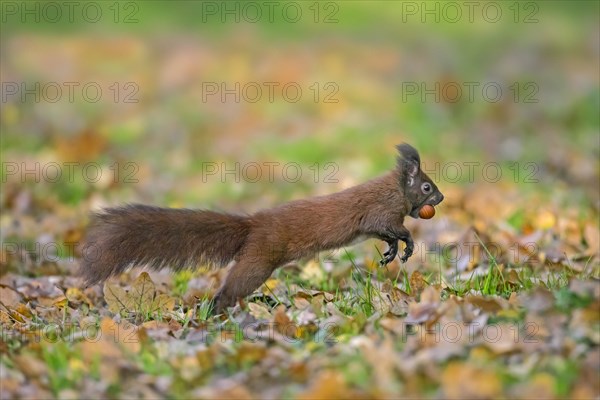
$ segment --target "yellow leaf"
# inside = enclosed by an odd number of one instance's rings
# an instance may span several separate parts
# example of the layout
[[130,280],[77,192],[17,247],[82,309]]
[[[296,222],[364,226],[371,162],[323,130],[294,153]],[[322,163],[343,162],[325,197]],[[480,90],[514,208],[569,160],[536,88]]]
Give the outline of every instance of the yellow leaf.
[[544,210],[537,214],[534,222],[534,226],[538,229],[544,230],[549,229],[555,226],[556,222],[556,218],[554,214],[548,210]]
[[171,311],[175,306],[175,299],[171,297],[166,294],[160,294],[154,298],[151,305],[151,312],[159,312]]
[[243,365],[249,363],[253,363],[261,361],[265,359],[266,354],[267,350],[264,343],[259,342],[255,343],[248,341],[242,341],[237,351],[236,356],[239,363]]
[[472,366],[466,363],[458,362],[453,362],[447,366],[442,375],[441,381],[444,392],[447,398],[460,398],[479,399],[498,398],[502,391],[502,385],[495,373],[484,369]]
[[369,271],[374,272],[372,271],[377,271],[380,269],[380,265],[378,261],[375,260],[371,257],[365,257],[364,260],[364,264],[366,269]]
[[55,307],[62,308],[68,305],[68,301],[67,297],[63,296],[60,297],[54,300],[53,304]]
[[20,314],[26,317],[31,318],[32,316],[30,309],[24,304],[23,303],[19,303],[14,309],[16,311]]
[[142,272],[135,281],[129,294],[135,311],[140,312],[150,310],[152,310],[153,300],[155,290],[155,286],[147,272]]
[[498,311],[497,315],[499,318],[514,319],[518,319],[520,315],[520,311],[517,309],[506,309]]
[[342,398],[348,398],[348,388],[345,380],[341,372],[328,370],[324,370],[315,375],[315,378],[308,389],[298,394],[296,398],[303,400],[313,399]]
[[263,284],[267,287],[266,288],[272,291],[276,287],[279,282],[279,280],[274,278],[270,278]]
[[321,282],[325,277],[325,273],[318,262],[314,260],[310,260],[305,266],[302,270],[300,277],[305,280],[312,282]]
[[122,288],[118,286],[106,283],[105,283],[103,291],[106,302],[110,311],[116,314],[125,311],[129,311],[132,306],[132,302],[127,292]]
[[[12,324],[13,322],[10,315],[5,311],[4,310],[0,310],[0,323],[8,325]],[[18,321],[21,322],[25,322],[23,321]]]
[[90,307],[93,305],[91,301],[80,289],[76,288],[68,288],[66,291],[66,298],[72,303],[79,303],[84,302],[90,306]]
[[69,361],[69,370],[75,372],[84,371],[82,372],[87,372],[88,370],[87,365],[81,360],[77,358],[70,358]]

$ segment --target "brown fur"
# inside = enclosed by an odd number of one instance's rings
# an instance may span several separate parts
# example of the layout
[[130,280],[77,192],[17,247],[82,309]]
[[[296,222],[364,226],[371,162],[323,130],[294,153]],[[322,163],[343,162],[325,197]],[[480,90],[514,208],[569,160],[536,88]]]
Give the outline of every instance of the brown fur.
[[[397,169],[386,175],[334,194],[294,201],[247,216],[241,216],[198,210],[161,208],[142,205],[133,205],[108,209],[96,215],[87,236],[82,271],[85,280],[90,284],[102,281],[137,264],[145,264],[153,268],[171,267],[178,270],[204,261],[224,266],[231,261],[236,262],[215,298],[215,310],[221,312],[259,287],[276,268],[288,262],[312,255],[320,251],[342,247],[361,237],[373,237],[386,241],[390,247],[382,262],[387,263],[395,258],[398,248],[398,239],[407,243],[402,261],[406,260],[412,253],[413,241],[403,223],[405,215],[418,216],[418,209],[425,204],[435,205],[442,201],[443,196],[427,176],[420,170],[418,152],[408,145],[401,145]],[[422,182],[428,182],[432,187],[430,192],[422,193]]]

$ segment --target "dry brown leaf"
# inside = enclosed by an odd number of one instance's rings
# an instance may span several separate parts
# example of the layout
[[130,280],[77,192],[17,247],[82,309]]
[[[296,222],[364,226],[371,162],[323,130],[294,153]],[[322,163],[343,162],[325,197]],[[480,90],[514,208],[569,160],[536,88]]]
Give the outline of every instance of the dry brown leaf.
[[204,386],[190,393],[192,398],[211,400],[232,399],[247,400],[251,400],[255,398],[248,389],[238,382],[231,378],[222,378],[214,382],[209,386]]
[[148,330],[158,330],[163,329],[170,330],[170,326],[168,322],[162,321],[150,320],[152,321],[147,321],[141,324],[140,327],[141,327]]
[[258,320],[271,320],[272,316],[269,310],[265,305],[257,303],[248,303],[249,312],[252,316]]
[[548,310],[554,306],[555,302],[555,298],[553,294],[548,290],[541,287],[538,287],[528,293],[519,295],[520,303],[526,308],[531,311],[536,312],[543,312]]
[[66,296],[70,303],[78,304],[82,303],[86,303],[89,307],[93,307],[93,304],[91,300],[78,288],[68,288],[66,291]]
[[128,294],[137,312],[148,311],[153,309],[152,304],[155,291],[155,287],[154,283],[147,272],[142,272],[134,282],[130,291]]
[[418,271],[414,271],[411,275],[410,278],[410,282],[411,294],[416,297],[417,296],[428,286],[428,284],[425,280],[422,274]]
[[133,301],[125,290],[119,286],[113,284],[105,283],[103,293],[104,291],[104,297],[110,311],[116,314],[126,311],[130,310],[133,306]]
[[171,311],[175,306],[175,298],[163,293],[159,294],[153,299],[149,309],[153,313],[160,312],[164,312]]
[[419,303],[413,302],[408,305],[408,314],[405,320],[406,323],[413,324],[428,322],[432,319],[437,316],[437,311],[440,305],[440,297],[441,289],[436,286],[427,286],[421,295]]
[[504,354],[513,352],[519,350],[521,347],[521,343],[523,339],[522,334],[515,325],[503,324],[492,324],[483,328],[482,333],[482,340],[486,347],[493,351],[496,354]]
[[54,137],[56,151],[62,161],[77,162],[88,162],[97,159],[98,155],[107,147],[107,139],[97,131],[93,129],[87,129],[82,132],[74,136],[56,135]]
[[305,391],[299,393],[296,397],[300,400],[325,399],[337,399],[348,398],[348,389],[344,377],[340,372],[327,370],[318,373],[313,381]]
[[279,305],[275,311],[274,317],[275,329],[280,333],[285,336],[294,338],[298,336],[299,332],[298,327],[294,324],[286,313],[286,309],[284,305]]
[[191,382],[197,379],[202,374],[202,369],[198,361],[197,357],[191,356],[187,356],[177,360],[173,363],[173,367],[180,371],[180,375],[183,380],[187,382]]
[[395,315],[400,316],[405,315],[408,311],[408,307],[412,297],[405,292],[395,287],[390,290],[388,294],[390,303],[390,307],[389,312]]
[[498,397],[502,392],[502,384],[496,374],[491,371],[476,367],[464,362],[451,362],[444,370],[442,374],[441,382],[443,390],[447,398],[489,399]]
[[597,257],[600,255],[600,232],[597,223],[590,223],[585,224],[584,231],[584,237],[588,247],[588,254],[593,255]]
[[3,304],[7,307],[13,307],[17,305],[22,299],[22,295],[15,289],[9,286],[0,283],[0,298]]
[[110,311],[114,313],[119,313],[129,311],[140,313],[162,313],[170,311],[175,307],[175,299],[165,294],[157,294],[155,290],[155,286],[149,275],[144,271],[134,282],[130,291],[127,291],[116,285],[105,283],[104,290],[104,295]]
[[150,320],[152,321],[147,321],[141,324],[138,332],[138,336],[140,340],[145,342],[148,338],[152,338],[154,340],[169,340],[169,334],[172,330],[170,324],[164,321]]
[[508,301],[498,296],[489,296],[471,295],[465,297],[465,301],[481,309],[482,311],[487,312],[495,313],[501,310],[508,309],[509,305]]
[[[3,310],[0,309],[0,323],[6,326],[10,326],[14,323],[13,322],[11,315],[7,312]],[[19,321],[22,322],[24,321]]]
[[[514,391],[515,397],[522,399],[552,399],[556,397],[553,390],[556,378],[550,374],[545,372],[541,372],[535,374],[528,379],[527,383],[522,384],[517,386]],[[574,398],[586,398],[584,397],[571,397]]]
[[20,370],[29,378],[35,378],[47,376],[48,372],[48,368],[45,363],[37,358],[27,354],[17,355],[12,358],[12,359]]
[[294,306],[297,308],[301,310],[305,309],[311,306],[311,304],[306,298],[297,296],[293,298]]
[[138,328],[134,325],[127,323],[116,324],[112,319],[106,317],[102,319],[100,326],[100,331],[105,345],[107,341],[120,345],[118,346],[128,352],[135,353],[139,352],[141,346],[141,342],[138,333]]
[[207,370],[213,367],[215,363],[217,350],[216,352],[215,346],[210,348],[202,348],[197,351],[195,355],[197,359],[199,364],[203,369]]
[[302,297],[309,300],[313,298],[314,296],[321,295],[325,298],[326,301],[331,301],[334,299],[334,295],[331,293],[323,291],[318,290],[302,289],[298,289],[295,294],[297,296]]
[[242,365],[246,364],[253,364],[260,361],[264,360],[267,350],[266,346],[264,342],[257,342],[243,341],[240,345],[236,354],[236,358],[238,362]]

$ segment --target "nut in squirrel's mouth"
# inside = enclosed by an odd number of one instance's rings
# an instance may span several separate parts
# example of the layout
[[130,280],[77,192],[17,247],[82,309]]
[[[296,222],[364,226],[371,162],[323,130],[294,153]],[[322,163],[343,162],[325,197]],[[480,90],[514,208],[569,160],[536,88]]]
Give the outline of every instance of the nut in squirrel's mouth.
[[436,215],[435,214],[435,209],[433,206],[429,205],[424,205],[419,211],[419,217],[425,219],[429,219]]
[[[439,192],[433,196],[428,198],[421,204],[413,209],[409,215],[414,218],[427,218],[424,215],[430,218],[435,214],[435,209],[434,207],[442,202],[444,198],[443,194]],[[431,207],[432,210],[427,210],[427,213],[422,209],[427,206]],[[428,215],[431,214],[431,216]]]

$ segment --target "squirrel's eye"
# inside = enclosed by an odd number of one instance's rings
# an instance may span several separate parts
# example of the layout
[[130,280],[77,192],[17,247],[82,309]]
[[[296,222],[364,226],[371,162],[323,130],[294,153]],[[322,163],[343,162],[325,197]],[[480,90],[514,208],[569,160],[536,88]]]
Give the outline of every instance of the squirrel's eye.
[[426,182],[422,184],[421,188],[424,194],[425,193],[429,193],[431,190],[431,185],[428,183]]

